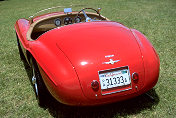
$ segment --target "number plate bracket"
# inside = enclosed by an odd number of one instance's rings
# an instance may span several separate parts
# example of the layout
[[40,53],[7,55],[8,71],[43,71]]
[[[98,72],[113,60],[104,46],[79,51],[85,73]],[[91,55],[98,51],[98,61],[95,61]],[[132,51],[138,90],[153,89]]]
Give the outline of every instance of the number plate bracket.
[[106,70],[98,71],[101,88],[101,92],[103,96],[104,95],[120,92],[132,89],[131,79],[130,74],[129,68],[128,66],[124,66],[124,67],[115,68]]

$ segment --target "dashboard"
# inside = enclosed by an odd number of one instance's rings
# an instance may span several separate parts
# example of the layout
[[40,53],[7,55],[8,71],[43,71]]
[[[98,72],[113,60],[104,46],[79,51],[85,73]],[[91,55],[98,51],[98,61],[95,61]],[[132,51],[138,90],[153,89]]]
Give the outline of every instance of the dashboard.
[[[72,13],[74,14],[64,14],[56,16],[53,16],[46,19],[43,19],[35,25],[34,30],[41,30],[39,31],[43,30],[41,31],[45,30],[43,31],[49,30],[54,28],[59,27],[66,25],[74,24],[76,23],[85,22],[86,19],[85,18],[83,14],[79,14],[79,16],[77,16],[77,13]],[[97,14],[87,13],[87,14],[91,19],[96,20],[106,20],[106,18],[98,15]]]
[[81,21],[81,17],[78,16],[73,19],[70,17],[65,17],[64,19],[56,18],[54,21],[54,22],[57,27],[62,26],[62,24],[67,25],[75,23],[80,23]]

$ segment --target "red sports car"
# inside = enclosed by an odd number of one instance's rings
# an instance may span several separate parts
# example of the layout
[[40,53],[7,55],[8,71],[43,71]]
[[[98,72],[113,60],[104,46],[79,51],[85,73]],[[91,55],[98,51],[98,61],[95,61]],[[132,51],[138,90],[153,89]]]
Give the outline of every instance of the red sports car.
[[[158,55],[149,40],[140,32],[134,29],[130,29],[118,22],[112,21],[101,15],[100,14],[100,9],[96,10],[92,8],[84,8],[77,12],[73,12],[71,8],[67,8],[62,12],[54,12],[41,15],[36,17],[32,17],[29,19],[18,19],[15,25],[18,46],[21,59],[26,60],[33,70],[33,75],[31,79],[39,104],[41,105],[45,104],[45,99],[48,92],[58,101],[64,104],[76,106],[82,106],[97,105],[111,103],[135,97],[146,92],[154,87],[158,80],[160,63]],[[87,10],[92,10],[92,12],[87,12]]]

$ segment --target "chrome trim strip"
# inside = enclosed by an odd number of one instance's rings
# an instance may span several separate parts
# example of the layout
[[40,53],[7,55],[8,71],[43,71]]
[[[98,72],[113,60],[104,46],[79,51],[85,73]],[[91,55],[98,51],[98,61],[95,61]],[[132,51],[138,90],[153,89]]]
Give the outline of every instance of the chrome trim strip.
[[108,95],[121,92],[125,91],[130,90],[133,88],[131,87],[132,88],[121,90],[122,91],[118,91],[107,93],[101,95]]

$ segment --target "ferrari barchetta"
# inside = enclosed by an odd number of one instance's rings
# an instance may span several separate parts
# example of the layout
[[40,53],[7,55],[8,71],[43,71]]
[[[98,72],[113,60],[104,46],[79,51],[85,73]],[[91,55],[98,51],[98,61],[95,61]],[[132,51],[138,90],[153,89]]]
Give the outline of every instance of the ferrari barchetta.
[[[160,61],[157,52],[147,38],[141,33],[135,29],[131,29],[118,22],[112,21],[100,14],[101,9],[85,8],[78,11],[74,11],[70,8],[66,8],[60,12],[53,12],[44,14],[37,16],[33,16],[28,19],[20,19],[16,21],[15,28],[17,38],[17,42],[21,59],[26,61],[29,64],[33,71],[31,79],[39,105],[44,105],[46,97],[48,93],[59,102],[67,105],[76,106],[89,106],[107,104],[132,98],[147,92],[155,86],[158,80]],[[92,12],[88,11],[86,10],[92,10]]]

